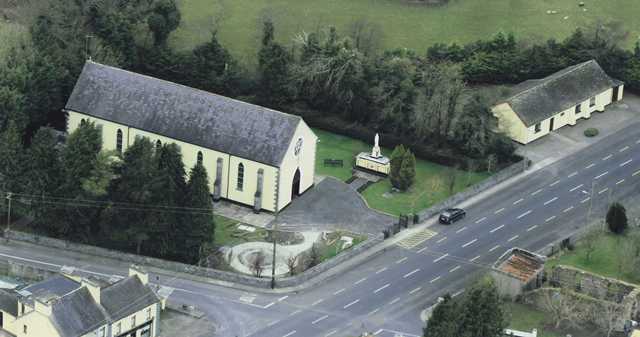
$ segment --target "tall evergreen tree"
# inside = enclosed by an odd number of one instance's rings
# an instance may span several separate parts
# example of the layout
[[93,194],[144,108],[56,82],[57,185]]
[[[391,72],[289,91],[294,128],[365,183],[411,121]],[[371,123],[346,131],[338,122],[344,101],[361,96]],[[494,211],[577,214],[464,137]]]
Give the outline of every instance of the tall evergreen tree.
[[51,220],[55,215],[54,211],[57,206],[50,204],[48,197],[58,195],[63,175],[61,158],[54,129],[48,128],[41,128],[35,134],[26,155],[26,183],[27,193],[33,196],[32,208],[33,212],[35,225],[40,229],[48,233],[55,233],[55,228],[51,228]]
[[[3,194],[8,192],[19,193],[24,191],[23,182],[24,162],[23,153],[22,134],[19,128],[13,120],[9,120],[7,127],[0,135],[0,158],[2,158],[0,165],[0,188],[3,192]],[[3,199],[6,196],[2,195]],[[4,207],[4,200],[2,203]]]
[[292,99],[291,75],[289,69],[292,58],[289,52],[281,45],[274,41],[274,28],[272,20],[265,20],[263,27],[263,35],[261,48],[258,55],[259,63],[259,85],[257,95],[260,102],[265,105],[276,108],[281,106]]
[[450,337],[457,336],[458,330],[459,329],[458,318],[461,308],[457,301],[452,298],[448,293],[443,297],[443,301],[436,306],[423,331],[424,333],[424,337]]
[[214,239],[215,227],[213,220],[211,197],[207,172],[203,165],[198,162],[192,169],[190,173],[190,178],[187,185],[186,202],[186,207],[197,209],[188,213],[182,225],[182,230],[178,232],[181,237],[177,240],[185,260],[191,263],[196,263],[202,257],[201,254]]
[[147,23],[153,35],[154,43],[156,46],[165,45],[170,33],[179,27],[181,19],[181,14],[174,0],[158,0],[148,18]]
[[625,208],[621,203],[615,202],[609,206],[606,216],[606,222],[611,232],[616,234],[620,234],[624,233],[628,226],[628,221]]
[[483,279],[472,286],[466,295],[459,319],[459,332],[456,336],[463,337],[503,337],[503,332],[506,327],[505,313],[502,307],[502,303],[496,287],[492,280],[488,279]]

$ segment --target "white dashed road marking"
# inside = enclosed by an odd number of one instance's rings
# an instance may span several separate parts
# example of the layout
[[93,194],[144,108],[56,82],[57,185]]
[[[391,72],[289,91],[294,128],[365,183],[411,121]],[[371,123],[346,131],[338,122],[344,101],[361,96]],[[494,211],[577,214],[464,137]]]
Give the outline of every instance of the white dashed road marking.
[[636,175],[640,174],[640,170],[637,171],[632,174],[632,176],[636,176]]
[[301,310],[297,310],[293,312],[288,316],[293,316],[303,311]]
[[568,174],[568,178],[570,178],[578,174],[577,170],[576,172],[574,172],[569,175]]
[[571,211],[574,207],[575,206],[571,206],[563,210],[563,214],[564,213]]
[[351,302],[344,306],[343,305],[343,309],[347,309],[349,307],[359,302],[360,300],[358,299],[356,300],[355,300]]
[[334,334],[339,330],[336,329],[334,330],[333,330],[326,334],[325,337],[328,337],[333,335]]
[[517,239],[519,236],[520,235],[516,235],[512,237],[507,241],[510,242]]
[[623,179],[617,182],[616,181],[616,185],[622,184],[625,180],[626,179]]
[[556,216],[552,216],[548,218],[544,221],[547,222],[551,221],[556,218]]
[[594,177],[595,181],[596,180],[602,177],[607,174],[608,174],[608,171],[606,171]]
[[450,270],[449,269],[449,273],[452,273],[461,268],[459,265],[455,267]]
[[435,282],[441,278],[441,276],[439,276],[435,278],[430,281],[430,283],[434,283]]
[[399,264],[407,260],[408,258],[406,257],[404,257],[396,261],[396,264]]
[[447,239],[447,237],[444,237],[440,239],[436,242],[438,243],[442,243],[441,242]]
[[283,336],[281,337],[288,337],[296,333],[298,331],[294,330],[290,332]]
[[530,195],[534,196],[542,191],[542,189],[539,189],[535,191]]
[[286,300],[289,296],[287,295],[288,296],[284,296],[278,299],[279,302]]
[[601,194],[607,191],[609,189],[607,188],[601,190],[597,193],[600,194]]
[[556,184],[560,183],[560,180],[558,180],[554,182],[549,185],[551,187],[555,186]]
[[473,262],[481,257],[479,254],[478,256],[477,256],[470,260],[472,262]]
[[529,210],[525,212],[518,216],[517,219],[520,219],[528,215],[533,211]]
[[620,152],[623,152],[629,149],[629,146],[626,146],[622,148],[618,151]]
[[596,165],[593,163],[592,163],[585,168],[588,169]]
[[633,160],[631,159],[628,160],[620,164],[619,166],[622,167],[628,164]]
[[385,271],[386,269],[387,271],[387,267],[384,267],[375,272],[375,274],[378,274]]
[[405,278],[409,277],[414,274],[420,271],[419,267],[418,269],[416,269],[404,275],[403,278]]
[[388,283],[383,286],[375,290],[373,293],[376,294],[381,291],[385,289],[390,286],[390,283]]
[[328,318],[328,315],[325,315],[313,321],[312,322],[313,326],[314,325],[319,322],[320,322],[325,319]]
[[369,316],[374,314],[380,310],[380,308],[378,308],[372,311],[367,314]]
[[524,199],[523,200],[522,198],[518,200],[513,203],[513,205],[515,205],[523,201]]
[[347,289],[343,288],[333,293],[333,295],[337,295],[345,291]]
[[271,322],[266,326],[270,327],[280,322],[279,320],[276,320]]
[[466,226],[464,227],[463,227],[456,231],[456,233],[459,233],[465,230],[466,230]]
[[580,201],[580,203],[584,203],[590,200],[592,198],[588,197]]
[[488,251],[491,252],[492,252],[500,247],[500,245],[497,245],[495,246]]
[[607,155],[606,157],[602,158],[603,161],[606,160],[610,159],[613,155],[611,154]]
[[363,278],[355,282],[355,285],[357,285],[365,281],[367,278],[365,278],[367,277]]
[[421,287],[417,287],[419,288],[416,288],[410,291],[409,294],[413,294],[421,290]]
[[416,252],[418,253],[421,253],[427,249],[429,247],[424,247],[420,249]]
[[487,219],[485,218],[487,217],[484,217],[479,219],[474,223],[479,223]]
[[447,257],[449,254],[447,253],[438,258],[433,261],[434,263],[438,262],[443,259]]
[[536,225],[532,226],[527,229],[527,233],[528,232],[536,228],[538,226]]
[[555,197],[549,200],[544,203],[545,206],[553,202],[559,198],[557,197]]
[[318,300],[313,303],[312,302],[312,306],[315,306],[323,302],[324,300],[325,299],[321,299],[319,300]]
[[399,296],[398,298],[396,298],[390,302],[389,301],[389,305],[392,305],[396,303],[400,300]]
[[494,233],[495,231],[499,230],[505,226],[503,225],[501,225],[491,230],[490,233]]
[[578,185],[569,190],[571,192],[572,192],[578,189],[579,188],[580,188],[585,184],[581,184],[579,185]]
[[494,212],[494,214],[498,214],[505,210],[505,208],[502,208]]
[[463,245],[462,244],[462,248],[464,248],[476,242],[477,240],[478,239],[473,239],[475,240],[472,240]]

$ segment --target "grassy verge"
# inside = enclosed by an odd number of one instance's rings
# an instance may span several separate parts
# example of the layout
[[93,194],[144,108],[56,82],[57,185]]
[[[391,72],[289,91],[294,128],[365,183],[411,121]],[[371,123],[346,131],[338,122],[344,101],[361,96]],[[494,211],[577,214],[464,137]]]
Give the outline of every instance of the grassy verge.
[[640,275],[635,271],[626,263],[621,264],[619,261],[626,261],[621,248],[632,240],[631,236],[627,235],[616,235],[608,232],[604,232],[595,239],[595,248],[590,258],[588,260],[584,245],[579,243],[573,251],[565,251],[558,257],[551,259],[545,264],[549,271],[555,265],[559,264],[572,266],[601,275],[609,277],[616,278],[632,283],[640,284]]
[[516,303],[508,303],[505,307],[506,312],[510,317],[508,328],[516,330],[531,332],[533,328],[538,330],[538,337],[563,337],[567,336],[558,331],[554,331],[545,327],[553,321],[549,314],[535,309],[527,305]]
[[[425,6],[402,0],[360,0],[338,1],[293,0],[181,0],[182,24],[171,38],[172,44],[180,48],[190,48],[209,39],[211,31],[216,28],[222,43],[237,57],[246,64],[255,64],[259,41],[262,17],[269,16],[275,22],[278,40],[288,44],[301,31],[311,32],[320,27],[332,25],[342,32],[348,32],[355,21],[368,22],[373,26],[378,45],[384,48],[411,48],[422,54],[429,46],[439,42],[448,43],[453,42],[464,43],[489,37],[500,31],[515,33],[520,39],[541,42],[551,38],[565,38],[577,28],[589,26],[597,22],[620,22],[627,33],[624,45],[632,47],[640,33],[640,21],[636,17],[640,10],[640,3],[636,0],[587,0],[586,11],[577,5],[579,1],[555,0],[536,1],[526,0],[455,0],[444,6]],[[550,10],[556,10],[557,14],[546,14]]]
[[[328,245],[327,245],[322,248],[321,261],[328,260],[336,256],[346,250],[348,250],[365,241],[367,238],[366,236],[342,231],[338,231],[327,234],[327,241]],[[352,246],[343,249],[344,241],[339,239],[343,236],[349,236],[353,238],[353,242]]]
[[[363,192],[363,196],[367,201],[370,207],[395,215],[410,213],[424,209],[451,196],[446,180],[451,168],[429,162],[418,158],[416,162],[416,183],[406,192],[391,193],[391,183],[387,178],[370,186]],[[361,152],[370,151],[371,145],[364,142],[318,129],[313,130],[319,138],[316,159],[316,174],[333,176],[344,181],[350,177],[355,155]],[[454,170],[456,178],[453,193],[456,193],[488,177],[489,173],[478,173]],[[325,166],[324,159],[341,159],[344,163],[343,167]],[[392,149],[382,148],[383,154],[390,156]]]
[[238,225],[242,223],[219,215],[214,215],[214,219],[216,226],[214,242],[216,246],[233,246],[241,243],[253,241],[264,241],[267,231],[262,228],[256,228],[255,232],[250,232],[238,229]]

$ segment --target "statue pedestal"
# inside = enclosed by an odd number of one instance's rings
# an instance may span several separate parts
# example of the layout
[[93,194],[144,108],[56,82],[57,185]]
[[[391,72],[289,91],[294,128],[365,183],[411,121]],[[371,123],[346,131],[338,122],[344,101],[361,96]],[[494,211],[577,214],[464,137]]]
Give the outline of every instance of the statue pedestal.
[[390,171],[390,159],[386,157],[381,155],[378,157],[373,157],[371,153],[363,152],[358,154],[356,158],[356,168],[362,169],[376,173],[384,175],[388,175]]

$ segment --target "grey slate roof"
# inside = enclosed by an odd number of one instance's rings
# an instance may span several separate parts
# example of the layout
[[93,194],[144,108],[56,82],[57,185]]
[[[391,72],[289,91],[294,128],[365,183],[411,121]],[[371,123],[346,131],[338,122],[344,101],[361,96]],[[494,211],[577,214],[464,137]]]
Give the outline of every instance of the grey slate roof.
[[34,297],[39,298],[43,296],[47,296],[54,295],[58,297],[61,297],[79,288],[81,284],[69,278],[62,275],[56,275],[52,277],[40,282],[34,284],[23,289],[31,293]]
[[279,166],[287,150],[301,117],[299,117],[166,81],[87,61],[67,103],[65,109],[108,120],[236,156],[273,166]]
[[133,313],[160,301],[154,292],[147,286],[143,285],[139,278],[134,275],[124,279],[107,287],[101,289],[101,304],[114,321]]
[[108,317],[106,314],[93,299],[87,288],[83,287],[59,299],[53,304],[51,320],[61,336],[68,337],[79,337],[89,332],[93,331],[108,321]]
[[13,292],[2,289],[0,289],[0,310],[4,311],[14,316],[14,317],[18,315],[18,299],[17,295]]
[[531,126],[592,97],[610,88],[623,84],[620,81],[613,79],[606,74],[595,60],[591,60],[564,69],[542,79],[525,81],[514,87],[514,94],[505,100],[527,127]]

